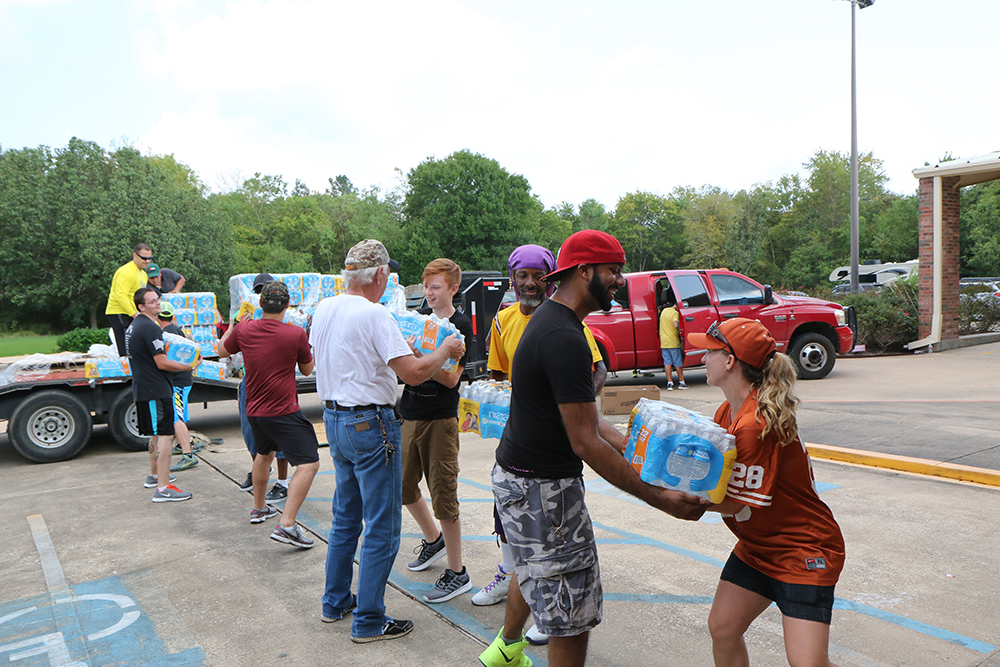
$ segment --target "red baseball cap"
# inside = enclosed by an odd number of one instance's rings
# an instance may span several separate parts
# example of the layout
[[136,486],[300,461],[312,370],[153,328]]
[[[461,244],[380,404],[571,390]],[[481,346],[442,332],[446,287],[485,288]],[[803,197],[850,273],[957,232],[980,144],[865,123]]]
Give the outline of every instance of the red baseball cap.
[[625,264],[625,253],[622,246],[616,238],[602,231],[587,229],[575,233],[568,237],[559,250],[556,270],[546,275],[542,279],[546,281],[558,280],[559,274],[583,264]]
[[768,330],[759,321],[746,318],[734,318],[717,325],[718,331],[725,340],[707,333],[692,333],[687,336],[688,341],[697,348],[714,349],[727,349],[727,344],[736,358],[758,369],[762,368],[777,349],[775,341]]

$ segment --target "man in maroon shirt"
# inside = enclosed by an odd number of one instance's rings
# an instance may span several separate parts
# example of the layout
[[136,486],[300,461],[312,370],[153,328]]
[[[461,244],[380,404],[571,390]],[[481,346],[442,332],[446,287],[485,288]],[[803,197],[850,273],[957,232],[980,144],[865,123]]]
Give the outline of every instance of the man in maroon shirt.
[[314,364],[305,330],[282,321],[289,302],[288,286],[276,280],[264,286],[260,296],[262,319],[244,321],[229,329],[223,337],[220,346],[220,357],[224,358],[239,352],[243,353],[246,371],[247,413],[257,448],[252,472],[254,503],[250,518],[251,523],[260,523],[277,514],[277,510],[265,503],[265,491],[270,468],[277,451],[283,452],[290,465],[295,467],[280,523],[271,535],[271,539],[305,549],[313,547],[313,540],[307,537],[295,523],[297,513],[319,468],[318,443],[314,428],[300,410],[295,379],[295,364],[305,376],[312,372]]

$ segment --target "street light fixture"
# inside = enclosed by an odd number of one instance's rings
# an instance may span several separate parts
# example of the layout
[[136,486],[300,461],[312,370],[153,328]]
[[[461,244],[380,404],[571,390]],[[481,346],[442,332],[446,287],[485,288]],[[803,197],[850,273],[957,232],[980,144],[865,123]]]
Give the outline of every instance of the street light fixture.
[[871,6],[875,0],[850,0],[852,7],[851,81],[851,139],[852,143],[851,162],[851,239],[850,243],[851,263],[851,293],[857,293],[859,289],[859,206],[857,128],[856,87],[856,53],[855,6],[861,9]]

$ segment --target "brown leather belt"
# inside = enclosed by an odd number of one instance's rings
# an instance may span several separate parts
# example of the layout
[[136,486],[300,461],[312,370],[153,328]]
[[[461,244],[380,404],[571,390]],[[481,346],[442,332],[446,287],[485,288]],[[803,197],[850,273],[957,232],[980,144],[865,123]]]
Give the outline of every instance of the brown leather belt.
[[347,406],[338,404],[334,401],[324,400],[322,402],[323,407],[333,410],[340,411],[360,412],[365,411],[383,409],[392,409],[393,405],[381,405],[371,404],[356,406]]

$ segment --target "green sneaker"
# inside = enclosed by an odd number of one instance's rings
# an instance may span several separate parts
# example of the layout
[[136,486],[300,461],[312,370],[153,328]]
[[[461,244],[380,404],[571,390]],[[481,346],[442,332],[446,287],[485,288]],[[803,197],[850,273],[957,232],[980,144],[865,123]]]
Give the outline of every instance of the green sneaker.
[[188,469],[198,465],[199,461],[193,454],[184,454],[177,462],[170,466],[170,471],[175,472]]
[[521,641],[508,645],[503,638],[503,627],[491,644],[479,657],[480,662],[486,667],[532,667],[532,660],[524,653],[524,649],[528,646],[528,642],[522,637]]

